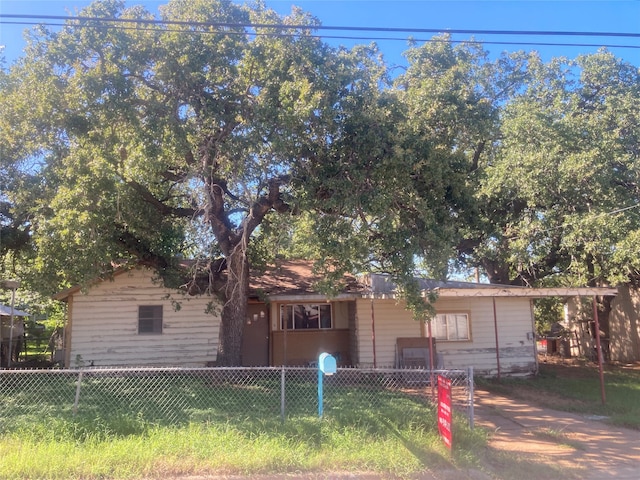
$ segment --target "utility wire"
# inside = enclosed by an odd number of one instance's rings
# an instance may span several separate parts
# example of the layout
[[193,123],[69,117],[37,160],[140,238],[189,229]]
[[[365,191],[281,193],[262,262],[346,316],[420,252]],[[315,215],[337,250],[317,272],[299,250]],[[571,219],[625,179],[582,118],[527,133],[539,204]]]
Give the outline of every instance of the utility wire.
[[[598,47],[613,48],[640,49],[640,45],[588,43],[548,42],[533,42],[493,41],[472,39],[474,40],[450,40],[451,43],[471,43],[491,45],[547,46],[580,47]],[[123,30],[158,31],[152,28],[131,27],[111,25],[97,25],[58,23],[48,23],[28,21],[5,21],[1,18],[11,16],[0,14],[0,24],[17,25],[37,25],[82,28],[97,28]],[[396,41],[407,41],[408,37],[371,36],[319,35],[311,34],[307,37],[316,38],[338,40]],[[162,32],[170,32],[196,34],[224,33],[230,35],[244,35],[248,32],[237,32],[225,30],[205,31],[197,31],[181,29],[163,29]],[[292,33],[271,33],[251,32],[250,35],[258,36],[287,37],[296,36]],[[411,37],[412,42],[443,42],[445,41],[432,38],[419,38]],[[125,19],[106,19],[110,22],[139,22],[139,20]],[[272,28],[293,27],[286,25],[267,25]],[[309,31],[318,27],[305,26]],[[82,17],[62,17],[70,19],[76,19]],[[414,30],[406,29],[408,33]],[[433,32],[443,32],[434,29]],[[155,22],[159,24],[168,22]],[[303,28],[303,26],[298,26],[297,28]],[[338,28],[348,28],[346,27],[334,27]],[[447,33],[453,32],[449,29]],[[215,24],[206,24],[213,26]],[[256,27],[253,23],[251,26]]]
[[289,30],[325,30],[412,33],[441,33],[464,34],[495,35],[557,36],[619,37],[640,38],[640,33],[620,32],[597,32],[516,30],[490,30],[468,29],[438,29],[395,27],[328,26],[322,25],[299,25],[277,24],[214,22],[205,22],[149,19],[136,19],[108,17],[65,16],[46,15],[0,14],[0,18],[12,18],[58,20],[69,20],[128,23],[162,25],[178,25],[192,27],[198,26],[202,27],[249,28],[279,28]]

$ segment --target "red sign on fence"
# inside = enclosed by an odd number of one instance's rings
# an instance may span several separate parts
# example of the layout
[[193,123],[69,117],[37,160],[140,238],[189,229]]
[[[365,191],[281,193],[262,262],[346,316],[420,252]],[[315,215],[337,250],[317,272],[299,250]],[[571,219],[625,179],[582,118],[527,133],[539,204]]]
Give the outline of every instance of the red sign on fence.
[[439,375],[438,376],[438,429],[440,434],[443,439],[446,446],[450,449],[452,448],[452,419],[451,396],[451,380]]

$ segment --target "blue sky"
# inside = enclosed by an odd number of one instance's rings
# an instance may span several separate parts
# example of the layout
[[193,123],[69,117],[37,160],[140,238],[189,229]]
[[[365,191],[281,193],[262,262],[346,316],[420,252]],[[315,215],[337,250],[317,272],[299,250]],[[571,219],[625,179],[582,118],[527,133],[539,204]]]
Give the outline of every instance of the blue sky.
[[[566,31],[640,33],[640,0],[583,1],[579,0],[532,1],[495,1],[363,0],[296,0],[268,0],[266,4],[281,13],[288,13],[293,3],[312,13],[328,26],[353,26],[443,29]],[[24,14],[67,15],[91,3],[84,0],[0,0],[0,14]],[[640,46],[640,38],[509,36],[476,35],[476,39],[489,41],[616,44]],[[495,55],[505,50],[538,50],[545,61],[555,56],[574,57],[581,53],[594,52],[597,47],[502,45],[487,45],[486,49]],[[0,44],[5,45],[5,56],[9,64],[20,54],[24,45],[22,35],[23,25],[9,25],[2,23],[0,27]],[[376,40],[389,64],[403,64],[404,60],[401,54],[407,47],[406,41]],[[635,65],[640,67],[640,49],[609,48],[618,56]],[[128,1],[127,5],[144,4],[153,13],[164,1],[139,1]],[[380,33],[332,32],[327,35],[380,36]],[[331,43],[341,43],[349,46],[355,43],[369,43],[369,40],[327,40]],[[415,33],[414,38],[430,38],[433,34]],[[408,34],[394,33],[385,35],[404,38]],[[470,35],[456,35],[457,39],[468,39]]]

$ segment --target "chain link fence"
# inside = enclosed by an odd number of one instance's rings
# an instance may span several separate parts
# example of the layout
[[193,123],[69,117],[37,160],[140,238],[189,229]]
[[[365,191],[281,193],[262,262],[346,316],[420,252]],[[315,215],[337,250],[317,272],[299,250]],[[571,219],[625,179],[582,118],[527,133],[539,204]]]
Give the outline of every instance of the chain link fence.
[[[142,421],[162,425],[178,425],[193,422],[228,422],[238,418],[266,419],[317,416],[319,407],[318,370],[313,368],[273,367],[247,368],[89,368],[73,370],[0,370],[0,430],[23,424],[33,417],[63,418],[93,422],[106,421],[133,422]],[[437,401],[437,375],[444,375],[452,380],[452,402],[455,411],[469,419],[473,428],[473,372],[461,370],[431,371],[419,369],[370,369],[338,368],[334,375],[323,377],[323,417],[348,418],[356,423],[361,415],[384,415],[393,410],[411,415],[413,407],[434,408]]]

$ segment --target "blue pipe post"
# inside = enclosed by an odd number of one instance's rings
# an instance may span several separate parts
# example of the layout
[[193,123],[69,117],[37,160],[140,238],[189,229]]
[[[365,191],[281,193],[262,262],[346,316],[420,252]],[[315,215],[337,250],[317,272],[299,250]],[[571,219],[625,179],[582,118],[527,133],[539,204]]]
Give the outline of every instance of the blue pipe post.
[[333,375],[337,370],[336,362],[335,357],[327,353],[321,353],[318,360],[318,413],[320,418],[324,417],[323,416],[323,375]]

